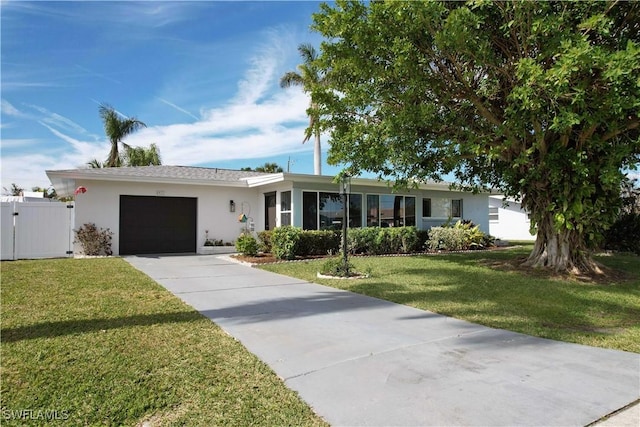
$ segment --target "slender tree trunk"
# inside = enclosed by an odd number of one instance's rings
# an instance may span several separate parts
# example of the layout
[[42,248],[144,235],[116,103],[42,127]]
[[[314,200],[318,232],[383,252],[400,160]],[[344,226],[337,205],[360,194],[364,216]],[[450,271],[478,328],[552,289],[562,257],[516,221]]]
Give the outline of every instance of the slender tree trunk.
[[588,251],[581,235],[575,230],[566,230],[557,231],[553,225],[553,213],[548,212],[539,223],[537,236],[534,248],[528,258],[523,265],[536,268],[549,268],[559,272],[568,272],[576,274],[602,274],[601,270],[591,257]]
[[115,144],[111,143],[111,148],[106,164],[103,166],[110,167],[118,167],[119,165],[119,152],[117,143]]
[[321,175],[321,165],[322,161],[321,156],[321,148],[320,133],[316,131],[315,135],[314,148],[314,175]]

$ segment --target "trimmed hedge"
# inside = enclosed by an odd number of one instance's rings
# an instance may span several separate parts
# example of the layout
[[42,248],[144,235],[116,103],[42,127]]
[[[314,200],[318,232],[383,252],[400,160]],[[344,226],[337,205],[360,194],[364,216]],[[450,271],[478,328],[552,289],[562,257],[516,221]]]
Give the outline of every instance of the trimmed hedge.
[[425,243],[422,240],[424,234],[419,235],[417,229],[413,225],[408,227],[395,227],[391,228],[371,227],[352,229],[348,230],[347,241],[348,251],[353,254],[360,254],[375,255],[401,253],[410,253],[420,251]]
[[283,226],[281,227],[276,227],[273,231],[271,236],[272,252],[277,259],[284,259],[288,260],[295,259],[299,252],[299,246],[300,236],[302,232],[301,228],[290,226]]
[[[481,231],[471,222],[459,222],[451,227],[434,227],[431,231],[419,230],[414,226],[404,227],[370,227],[349,229],[347,236],[347,249],[350,254],[378,255],[391,254],[405,254],[419,252],[426,249],[435,250],[458,250],[475,249],[490,246],[494,239]],[[264,231],[257,234],[260,240],[261,251],[272,253],[278,259],[294,259],[299,256],[338,254],[341,250],[341,231],[327,230],[313,231],[291,226],[283,226],[270,231]]]
[[301,232],[297,254],[301,256],[316,255],[329,255],[338,253],[340,251],[341,239],[341,232],[332,230],[321,230],[317,231],[309,230]]

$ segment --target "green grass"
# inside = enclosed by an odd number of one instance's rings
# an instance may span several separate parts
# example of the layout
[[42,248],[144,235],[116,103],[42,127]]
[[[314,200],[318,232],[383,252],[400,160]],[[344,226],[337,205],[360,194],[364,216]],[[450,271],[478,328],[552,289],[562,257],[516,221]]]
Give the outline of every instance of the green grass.
[[623,278],[606,280],[597,283],[550,275],[537,271],[523,271],[514,267],[517,259],[526,256],[531,249],[531,245],[518,248],[499,251],[430,256],[394,257],[350,257],[357,270],[370,273],[370,278],[357,280],[317,279],[316,274],[322,264],[323,260],[266,265],[260,268],[337,288],[347,290],[489,326],[557,340],[640,353],[640,258],[633,255],[598,256],[597,260],[608,267],[622,272]]
[[[73,426],[98,425],[141,425],[145,420],[151,425],[187,425],[194,426],[233,425],[326,425],[269,368],[218,327],[121,259],[67,259],[6,262],[1,263],[1,311],[2,320],[1,343],[1,425],[48,425],[55,423]],[[58,421],[47,422],[46,416],[59,417]]]

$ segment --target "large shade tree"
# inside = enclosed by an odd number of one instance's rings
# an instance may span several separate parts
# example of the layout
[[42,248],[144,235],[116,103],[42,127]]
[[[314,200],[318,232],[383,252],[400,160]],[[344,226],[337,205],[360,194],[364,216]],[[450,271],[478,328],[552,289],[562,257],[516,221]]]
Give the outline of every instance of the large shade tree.
[[521,198],[537,231],[537,240],[526,264],[564,271],[596,272],[598,268],[588,253],[604,229],[615,219],[620,205],[620,186],[625,169],[637,167],[640,157],[640,2],[372,2],[366,3],[339,1],[333,6],[324,4],[314,16],[313,28],[326,37],[315,65],[330,75],[324,87],[316,86],[312,96],[320,109],[316,114],[331,131],[329,158],[330,164],[345,164],[355,171],[371,171],[400,182],[412,182],[454,174],[461,185],[476,189],[484,185],[502,189],[507,196]]
[[104,125],[105,133],[109,139],[111,144],[110,152],[104,167],[116,167],[121,166],[122,159],[119,150],[119,145],[122,144],[125,149],[130,147],[122,141],[125,137],[143,127],[146,127],[145,123],[133,117],[123,117],[112,107],[106,104],[102,104],[99,108],[99,113]]
[[285,88],[293,86],[301,86],[304,91],[311,94],[310,108],[306,111],[309,117],[309,125],[305,132],[304,144],[314,136],[314,175],[321,175],[321,140],[320,138],[321,130],[319,125],[318,106],[313,94],[315,89],[324,85],[324,72],[317,67],[316,60],[318,55],[314,47],[310,44],[299,44],[298,50],[303,60],[302,64],[298,65],[298,72],[290,71],[283,75],[280,80],[280,87]]

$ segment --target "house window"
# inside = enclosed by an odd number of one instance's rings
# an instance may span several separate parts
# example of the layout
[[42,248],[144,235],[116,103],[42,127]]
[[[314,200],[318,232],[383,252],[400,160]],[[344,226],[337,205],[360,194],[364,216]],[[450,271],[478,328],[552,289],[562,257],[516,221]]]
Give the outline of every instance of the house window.
[[388,195],[367,195],[367,226],[393,227],[408,226],[413,226],[416,224],[415,203],[415,197]]
[[499,208],[497,207],[489,207],[489,220],[492,221],[499,221]]
[[415,197],[404,197],[404,204],[405,209],[404,213],[405,217],[404,226],[416,226],[416,201]]
[[281,192],[281,204],[280,208],[281,220],[281,225],[284,226],[291,225],[291,191]]
[[463,214],[463,203],[462,199],[453,199],[455,200],[451,200],[451,216],[454,218],[462,218]]
[[317,198],[317,192],[303,192],[303,229],[308,230],[317,230],[318,219]]
[[432,216],[431,203],[431,199],[423,199],[422,202],[422,217],[430,217]]
[[343,208],[340,194],[336,193],[327,193],[321,192],[319,195],[319,229],[323,230],[326,229],[333,229],[338,230],[342,228],[342,219],[343,215],[342,210]]
[[367,195],[367,227],[379,226],[380,222],[379,199],[379,195]]
[[349,227],[362,227],[362,194],[349,194],[348,213],[349,221],[348,223]]
[[[327,229],[342,230],[343,209],[342,197],[339,193],[320,192],[303,192],[303,229],[308,230],[323,230]],[[358,194],[350,194],[348,197],[348,223],[349,227],[362,227],[362,195]]]

